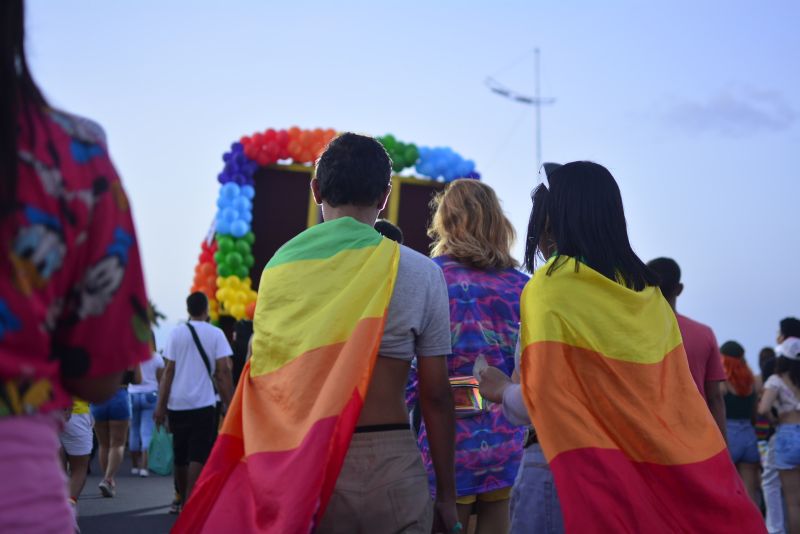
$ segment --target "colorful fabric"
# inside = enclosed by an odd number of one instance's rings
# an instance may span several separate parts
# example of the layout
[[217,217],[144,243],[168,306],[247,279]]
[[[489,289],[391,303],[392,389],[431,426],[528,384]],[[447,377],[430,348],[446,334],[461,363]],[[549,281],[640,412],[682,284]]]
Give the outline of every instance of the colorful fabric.
[[73,401],[72,410],[72,414],[88,414],[90,411],[89,403],[74,396]]
[[[448,256],[433,258],[442,269],[448,286],[452,343],[452,353],[448,358],[449,377],[472,376],[474,363],[479,355],[483,355],[489,365],[497,367],[510,376],[514,370],[514,355],[519,329],[519,297],[529,277],[514,269],[490,272],[464,266]],[[457,493],[459,497],[486,493],[512,486],[520,466],[525,429],[512,424],[503,416],[501,404],[493,404],[486,413],[456,419],[456,443],[455,460]],[[429,450],[424,422],[420,429],[418,441],[429,477],[431,492],[435,487],[435,475]]]
[[[765,532],[763,519],[749,498],[730,459],[725,443],[691,376],[674,313],[654,286],[635,292],[569,257],[551,260],[535,273],[522,295],[522,384],[526,405],[555,478],[567,532],[637,532],[660,533],[687,532]],[[560,263],[551,274],[546,273],[556,260]]]
[[254,321],[253,355],[247,363],[216,444],[191,497],[174,528],[174,532],[309,532],[320,522],[340,471],[365,398],[379,346],[399,262],[399,246],[353,218],[341,218],[312,227],[286,243],[270,260],[262,275]]
[[0,222],[0,406],[0,415],[45,412],[70,406],[72,400],[61,384],[61,378],[96,377],[122,371],[149,357],[150,328],[142,272],[129,205],[119,179],[109,158],[102,129],[89,121],[54,111],[34,112],[32,122],[20,120],[17,209]]

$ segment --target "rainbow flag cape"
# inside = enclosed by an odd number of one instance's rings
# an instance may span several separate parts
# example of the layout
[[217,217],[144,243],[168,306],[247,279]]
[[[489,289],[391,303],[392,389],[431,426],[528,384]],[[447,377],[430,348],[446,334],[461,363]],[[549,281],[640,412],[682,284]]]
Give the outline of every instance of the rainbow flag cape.
[[236,532],[303,533],[311,532],[323,515],[343,463],[365,397],[379,347],[399,261],[399,245],[380,236],[373,228],[347,217],[313,226],[282,246],[267,265],[261,279],[254,321],[253,353],[238,386],[212,454],[172,532],[201,533]]
[[722,436],[692,378],[674,313],[657,288],[650,287],[640,292],[630,290],[580,263],[578,271],[574,259],[562,257],[551,275],[546,274],[554,259],[536,272],[524,290],[521,302],[522,357],[521,364],[522,389],[526,405],[553,473],[567,532],[588,533],[765,532],[764,522],[746,492],[732,463]]

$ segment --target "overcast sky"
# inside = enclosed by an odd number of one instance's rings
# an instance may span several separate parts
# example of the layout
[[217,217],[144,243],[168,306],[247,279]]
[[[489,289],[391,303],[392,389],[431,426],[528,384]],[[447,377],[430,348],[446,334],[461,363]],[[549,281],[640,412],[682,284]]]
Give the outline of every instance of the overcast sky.
[[487,75],[524,94],[533,92],[533,46],[542,49],[542,93],[558,101],[543,111],[543,154],[547,161],[594,160],[608,167],[621,185],[633,245],[644,261],[663,254],[674,257],[683,267],[686,290],[678,310],[714,327],[720,342],[736,338],[746,347],[751,364],[762,346],[774,344],[779,318],[800,314],[800,239],[798,159],[800,155],[800,3],[787,1],[672,2],[660,5],[640,2],[514,2],[492,1],[390,2],[98,1],[59,2],[29,1],[28,46],[34,73],[53,104],[100,121],[107,131],[112,155],[133,202],[149,293],[172,321],[181,320],[201,241],[213,217],[222,153],[239,136],[270,127],[332,128],[380,135],[391,133],[405,142],[450,147],[476,163],[486,182],[496,189],[520,237],[524,235],[536,173],[533,109],[498,98],[484,87]]

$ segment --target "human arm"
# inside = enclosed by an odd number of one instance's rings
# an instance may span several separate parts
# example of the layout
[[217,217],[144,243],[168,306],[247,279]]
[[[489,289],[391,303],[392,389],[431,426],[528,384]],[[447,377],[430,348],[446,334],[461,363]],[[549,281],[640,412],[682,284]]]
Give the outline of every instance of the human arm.
[[443,528],[445,532],[451,532],[457,522],[454,456],[455,442],[455,417],[453,396],[449,380],[446,356],[418,357],[419,400],[423,418],[425,422],[430,453],[436,477],[435,527]]
[[480,394],[489,401],[502,404],[503,415],[514,425],[523,426],[531,424],[524,402],[520,385],[515,383],[500,370],[494,367],[489,367],[480,374]]
[[133,378],[131,383],[136,384],[141,384],[142,380],[142,374],[141,365],[136,364],[133,369]]
[[215,382],[222,402],[226,410],[229,407],[233,394],[232,369],[232,360],[230,356],[216,359],[216,365],[214,375]]
[[713,417],[722,434],[723,438],[727,440],[726,427],[726,415],[722,389],[724,383],[720,381],[706,381],[704,386],[706,402]]
[[776,399],[777,399],[778,391],[776,388],[768,387],[769,381],[768,380],[758,404],[757,409],[758,415],[764,415],[768,416]]
[[171,390],[172,383],[174,378],[175,364],[174,360],[166,360],[165,365],[159,386],[158,401],[153,416],[155,422],[157,426],[163,426],[167,412],[167,406]]

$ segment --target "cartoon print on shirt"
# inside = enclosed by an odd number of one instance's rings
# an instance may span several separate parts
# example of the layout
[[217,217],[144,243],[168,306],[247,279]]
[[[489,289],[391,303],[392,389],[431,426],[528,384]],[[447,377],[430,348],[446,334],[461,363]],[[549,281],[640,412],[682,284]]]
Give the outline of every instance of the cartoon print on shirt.
[[4,299],[0,299],[0,341],[3,340],[4,336],[8,333],[19,331],[21,328],[21,322],[17,316],[12,311]]
[[31,206],[26,206],[24,210],[25,217],[28,224],[20,228],[12,245],[11,254],[11,261],[14,267],[16,282],[17,287],[28,297],[34,289],[40,289],[46,285],[54,273],[62,266],[66,250],[65,240],[61,223],[57,218]]
[[75,312],[79,320],[90,316],[96,316],[103,313],[121,284],[123,279],[130,249],[134,242],[132,235],[120,228],[115,228],[113,241],[109,246],[105,256],[89,268],[77,292]]
[[84,203],[87,209],[91,211],[100,196],[109,189],[108,180],[102,176],[95,178],[90,188],[71,191],[66,188],[61,171],[58,165],[58,155],[54,148],[50,152],[57,165],[51,166],[38,159],[30,152],[23,150],[18,151],[18,157],[34,169],[40,180],[45,191],[53,197],[59,200],[61,210],[67,219],[74,224],[76,220],[76,215],[69,207],[69,203],[76,199]]

